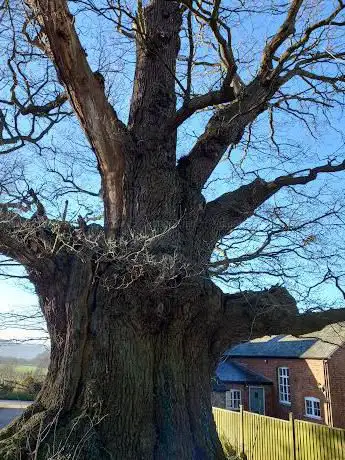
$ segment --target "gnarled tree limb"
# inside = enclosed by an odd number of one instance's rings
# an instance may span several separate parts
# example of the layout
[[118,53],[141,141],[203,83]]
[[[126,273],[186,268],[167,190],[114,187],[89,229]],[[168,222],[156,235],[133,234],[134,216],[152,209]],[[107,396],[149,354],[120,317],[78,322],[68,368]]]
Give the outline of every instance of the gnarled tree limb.
[[75,29],[73,17],[69,11],[66,0],[26,0],[28,4],[42,28],[42,33],[49,44],[48,56],[52,59],[59,76],[65,87],[68,97],[95,152],[103,182],[105,213],[105,226],[110,233],[117,232],[121,226],[121,220],[124,212],[123,183],[125,172],[125,166],[132,144],[131,138],[125,126],[118,118],[113,108],[108,101],[105,94],[103,85],[91,69],[87,60],[87,55],[81,44]]
[[[204,222],[202,226],[202,231],[205,232],[204,238],[210,238],[211,244],[214,244],[220,239],[228,234],[235,228],[251,216],[258,207],[284,187],[288,186],[303,185],[315,180],[320,173],[325,173],[345,171],[345,161],[338,164],[332,164],[332,162],[313,168],[296,172],[288,175],[278,177],[271,181],[266,181],[259,178],[248,184],[244,185],[233,191],[224,194],[207,204],[205,209]],[[217,222],[217,228],[216,229],[213,222]]]
[[5,206],[0,206],[0,254],[15,260],[27,268],[37,269],[40,267],[48,270],[49,266],[49,255],[51,255],[48,248],[51,248],[53,239],[51,233],[44,229],[47,227],[46,222],[38,219],[26,219],[15,213],[7,210]]
[[55,99],[47,103],[42,105],[30,104],[26,106],[19,105],[21,115],[31,114],[39,116],[47,115],[53,110],[63,105],[67,100],[67,95],[64,91],[63,93],[59,94]]
[[269,100],[281,84],[281,80],[277,79],[269,85],[265,86],[262,85],[257,77],[249,85],[245,87],[235,100],[224,108],[218,109],[210,119],[203,133],[199,138],[187,156],[182,157],[178,165],[178,169],[180,176],[186,180],[192,188],[200,192],[225,152],[230,145],[236,145],[242,138],[245,128],[263,112],[267,109],[267,105]]
[[265,335],[291,334],[296,336],[316,331],[329,324],[345,320],[345,308],[328,310],[299,312],[295,300],[285,288],[278,286],[274,286],[269,289],[262,291],[246,291],[234,294],[224,294],[222,298],[222,323],[214,335],[212,350],[217,358],[227,348],[236,343],[250,340]]
[[272,37],[266,45],[263,52],[263,56],[260,70],[261,78],[264,82],[269,76],[273,69],[273,60],[275,53],[278,49],[285,41],[289,36],[295,33],[295,28],[296,18],[299,11],[303,3],[303,0],[293,0],[291,4],[286,17],[283,23],[276,34]]
[[222,104],[229,103],[235,99],[235,93],[232,87],[228,87],[217,91],[212,91],[206,94],[197,96],[191,99],[178,110],[173,118],[168,124],[168,129],[175,129],[179,126],[197,111],[204,109],[208,107],[215,106]]

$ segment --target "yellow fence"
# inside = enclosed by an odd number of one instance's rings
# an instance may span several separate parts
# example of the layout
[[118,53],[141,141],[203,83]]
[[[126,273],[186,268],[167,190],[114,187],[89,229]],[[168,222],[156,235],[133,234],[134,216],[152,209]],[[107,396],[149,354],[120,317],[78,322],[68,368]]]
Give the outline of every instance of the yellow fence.
[[220,438],[225,445],[231,445],[238,454],[249,460],[345,460],[345,430],[325,426],[317,424],[293,419],[292,417],[287,421],[243,411],[237,412],[214,408],[213,412],[215,421]]

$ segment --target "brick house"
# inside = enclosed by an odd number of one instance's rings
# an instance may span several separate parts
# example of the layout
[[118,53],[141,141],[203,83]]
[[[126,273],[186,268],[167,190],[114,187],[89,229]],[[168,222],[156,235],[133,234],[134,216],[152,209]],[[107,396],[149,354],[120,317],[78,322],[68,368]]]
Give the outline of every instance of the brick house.
[[288,419],[290,411],[297,418],[336,427],[345,428],[345,322],[329,325],[320,331],[296,337],[290,335],[278,336],[267,336],[237,345],[227,350],[217,368],[213,383],[212,406],[238,410],[241,403],[246,410],[284,419]]

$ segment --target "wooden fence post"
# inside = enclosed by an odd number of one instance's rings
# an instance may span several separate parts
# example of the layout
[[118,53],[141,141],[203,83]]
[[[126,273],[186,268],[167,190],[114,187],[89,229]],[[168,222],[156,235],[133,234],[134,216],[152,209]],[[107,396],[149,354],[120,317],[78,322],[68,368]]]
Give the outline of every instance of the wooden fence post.
[[296,446],[295,426],[295,424],[294,417],[292,412],[290,412],[289,415],[290,427],[291,433],[291,437],[292,453],[291,460],[295,460],[297,459]]
[[244,419],[244,414],[243,405],[240,405],[240,409],[241,425],[241,435],[240,433],[241,441],[241,447],[240,458],[242,459],[246,459],[245,448],[244,438],[245,434]]

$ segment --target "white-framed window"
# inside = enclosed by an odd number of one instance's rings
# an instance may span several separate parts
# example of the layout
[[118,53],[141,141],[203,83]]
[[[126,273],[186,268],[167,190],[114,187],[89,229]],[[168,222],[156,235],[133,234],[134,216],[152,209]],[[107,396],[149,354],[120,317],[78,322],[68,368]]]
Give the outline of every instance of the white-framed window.
[[230,389],[230,390],[226,392],[226,409],[233,410],[240,410],[241,400],[241,390],[235,389]]
[[318,398],[312,397],[305,397],[305,414],[307,417],[317,419],[321,419],[321,410],[320,401]]
[[279,399],[280,403],[290,405],[291,403],[290,381],[290,377],[289,368],[287,367],[279,367],[278,370],[278,377],[279,395]]

